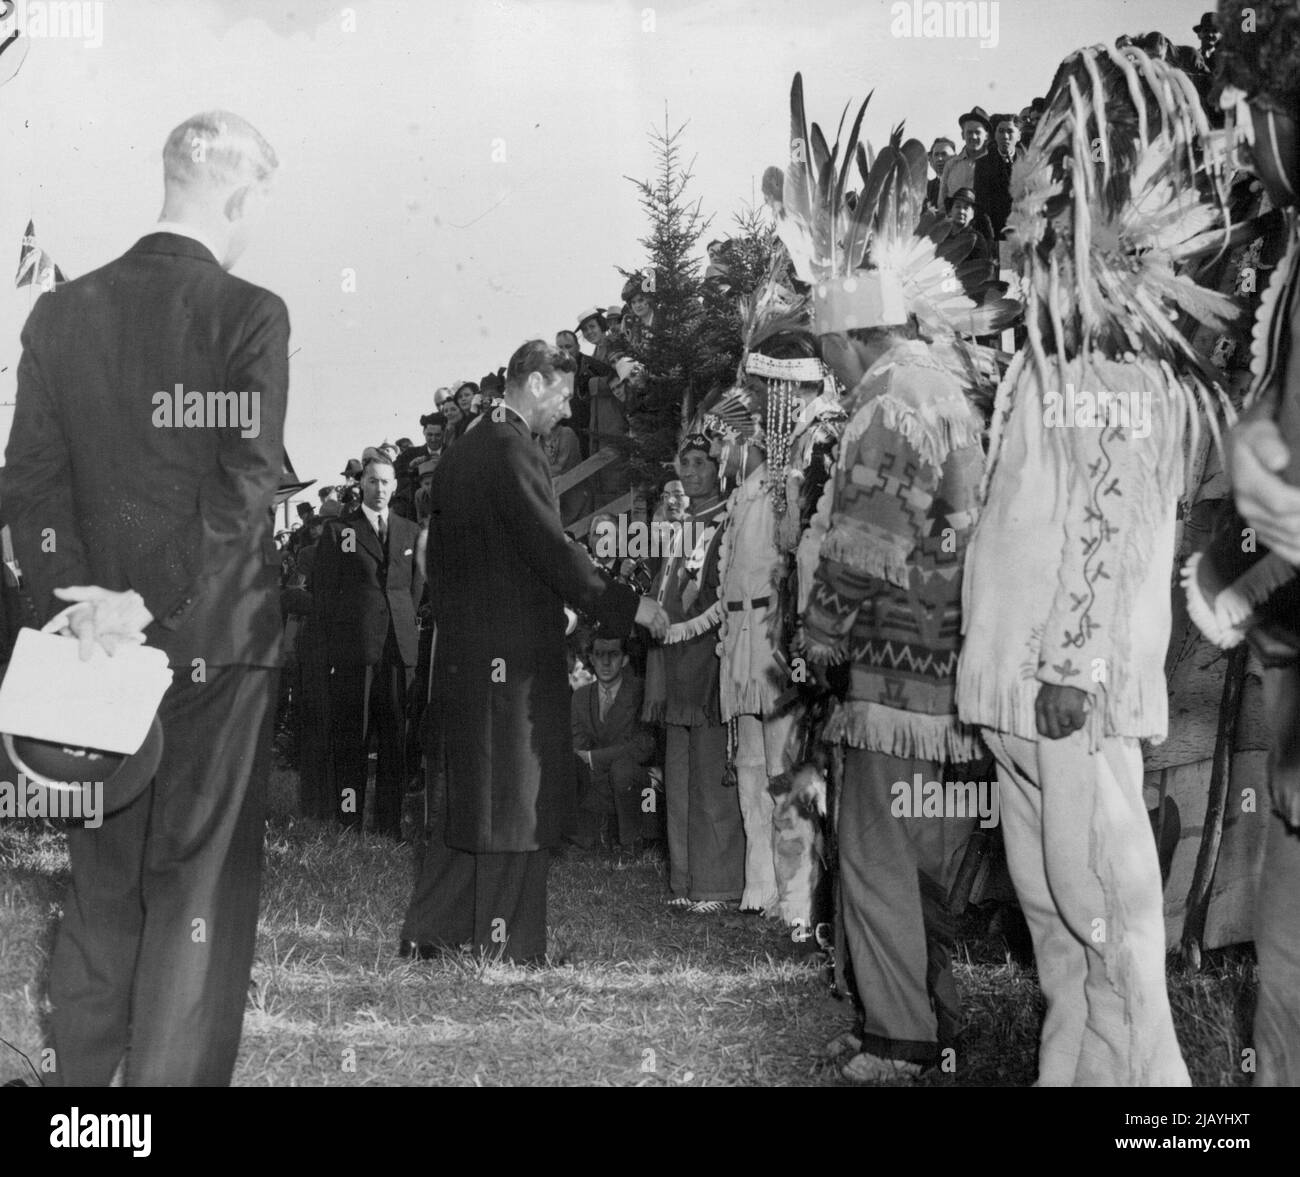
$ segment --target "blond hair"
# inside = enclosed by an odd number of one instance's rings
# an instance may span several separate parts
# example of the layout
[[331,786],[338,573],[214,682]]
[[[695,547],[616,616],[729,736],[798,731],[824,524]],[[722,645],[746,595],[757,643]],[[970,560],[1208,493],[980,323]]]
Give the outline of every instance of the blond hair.
[[220,110],[197,114],[184,121],[170,133],[163,150],[165,184],[170,188],[219,187],[242,182],[264,183],[278,167],[278,159],[272,147],[254,127],[238,115]]

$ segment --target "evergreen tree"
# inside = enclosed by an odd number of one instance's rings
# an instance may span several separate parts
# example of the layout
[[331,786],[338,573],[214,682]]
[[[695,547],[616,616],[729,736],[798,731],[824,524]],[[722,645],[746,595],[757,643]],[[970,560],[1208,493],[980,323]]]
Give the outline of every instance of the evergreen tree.
[[680,139],[687,123],[671,131],[666,112],[664,129],[651,132],[658,166],[653,180],[626,179],[633,183],[650,222],[650,234],[640,241],[647,251],[649,264],[641,273],[641,285],[654,305],[654,320],[638,356],[648,372],[645,383],[630,410],[631,449],[630,472],[633,485],[654,486],[664,477],[666,465],[671,463],[684,410],[691,411],[697,391],[697,380],[704,356],[701,326],[703,311],[698,242],[711,221],[702,217],[699,201],[689,204],[685,192],[693,176],[692,165],[682,165]]
[[770,217],[762,210],[751,206],[734,216],[737,232],[721,244],[716,261],[722,273],[704,281],[703,292],[702,356],[696,385],[704,395],[728,386],[734,381],[743,349],[743,321],[742,304],[766,278],[776,240],[775,227]]

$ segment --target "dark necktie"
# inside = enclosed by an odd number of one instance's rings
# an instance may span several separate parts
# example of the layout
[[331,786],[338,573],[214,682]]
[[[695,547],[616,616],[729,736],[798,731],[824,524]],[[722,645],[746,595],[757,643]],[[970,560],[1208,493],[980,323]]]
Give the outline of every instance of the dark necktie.
[[377,530],[379,539],[382,547],[387,551],[387,527],[385,517],[381,514],[377,516],[378,524]]

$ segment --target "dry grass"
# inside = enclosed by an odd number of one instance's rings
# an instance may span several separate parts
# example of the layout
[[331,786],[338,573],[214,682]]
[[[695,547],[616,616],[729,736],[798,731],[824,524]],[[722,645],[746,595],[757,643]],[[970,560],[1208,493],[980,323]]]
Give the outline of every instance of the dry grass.
[[[290,816],[293,778],[275,774],[257,957],[235,1082],[242,1085],[608,1085],[612,1086],[827,1085],[838,1083],[834,1067],[819,1055],[823,1043],[852,1023],[849,1007],[831,998],[819,963],[798,956],[788,938],[769,924],[744,917],[673,918],[665,912],[665,866],[654,854],[622,863],[598,852],[572,853],[551,868],[551,951],[572,956],[574,963],[537,971],[461,957],[411,963],[396,957],[398,930],[412,881],[413,854],[385,840],[355,837]],[[44,1012],[41,999],[67,865],[61,835],[37,823],[6,823],[0,834],[0,1036],[38,1060]],[[1033,971],[1014,962],[1003,940],[976,918],[968,922],[958,976],[968,1021],[953,1072],[933,1071],[923,1086],[1023,1085],[1033,1081],[1041,1003]],[[1208,967],[1198,976],[1171,975],[1171,990],[1181,1042],[1197,1085],[1245,1084],[1238,1062],[1248,1039],[1255,970],[1249,952],[1210,953]],[[0,1082],[27,1072],[19,1056],[0,1046]]]

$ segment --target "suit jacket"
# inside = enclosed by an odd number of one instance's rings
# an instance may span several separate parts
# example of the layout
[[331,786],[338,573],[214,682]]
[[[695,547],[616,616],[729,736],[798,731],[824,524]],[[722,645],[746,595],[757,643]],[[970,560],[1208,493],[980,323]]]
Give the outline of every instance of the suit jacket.
[[1008,161],[993,147],[974,164],[973,187],[978,211],[988,217],[994,242],[999,239],[1012,207],[1010,192],[1011,173],[1014,162],[1024,153],[1018,145],[1012,160]]
[[427,563],[436,630],[432,694],[446,745],[448,789],[446,843],[469,852],[525,852],[555,845],[574,803],[575,769],[570,730],[570,695],[565,654],[565,602],[601,622],[630,629],[639,600],[633,589],[601,577],[584,548],[569,541],[562,531],[545,454],[517,413],[503,407],[487,414],[450,449],[434,472]]
[[325,643],[331,666],[372,666],[380,663],[391,627],[404,665],[414,666],[417,658],[416,613],[425,584],[415,564],[415,550],[420,528],[390,509],[388,515],[387,554],[362,510],[327,521],[318,544],[311,583],[315,607],[314,626]]
[[616,759],[629,758],[640,764],[647,764],[654,753],[654,737],[648,727],[641,722],[640,715],[643,702],[643,684],[640,678],[625,669],[619,690],[602,723],[599,717],[599,694],[596,682],[586,684],[573,693],[571,705],[573,748],[575,752],[592,752],[592,769],[604,769]]
[[[64,606],[51,593],[56,586],[91,585],[139,592],[155,619],[145,634],[178,667],[202,657],[208,665],[279,665],[281,629],[277,595],[281,558],[273,539],[271,508],[283,468],[283,423],[287,399],[289,319],[283,301],[274,294],[225,272],[207,248],[188,237],[158,232],[144,237],[122,257],[37,299],[23,330],[15,415],[6,452],[6,507],[18,556],[43,621]],[[257,408],[257,432],[204,417],[188,427],[168,422],[166,400],[179,384],[184,392],[237,392]]]

